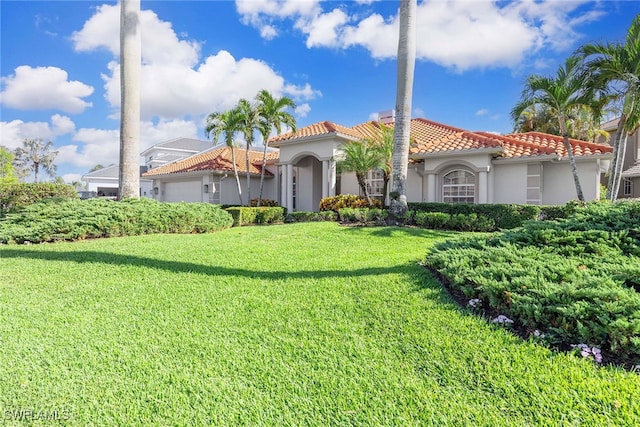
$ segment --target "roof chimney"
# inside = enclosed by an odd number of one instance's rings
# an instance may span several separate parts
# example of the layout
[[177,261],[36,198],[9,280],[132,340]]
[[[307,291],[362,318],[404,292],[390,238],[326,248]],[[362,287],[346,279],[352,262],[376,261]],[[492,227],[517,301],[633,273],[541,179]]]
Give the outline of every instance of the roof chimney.
[[395,110],[391,109],[393,110],[389,110],[381,111],[379,114],[379,122],[383,123],[384,124],[393,124],[395,121]]

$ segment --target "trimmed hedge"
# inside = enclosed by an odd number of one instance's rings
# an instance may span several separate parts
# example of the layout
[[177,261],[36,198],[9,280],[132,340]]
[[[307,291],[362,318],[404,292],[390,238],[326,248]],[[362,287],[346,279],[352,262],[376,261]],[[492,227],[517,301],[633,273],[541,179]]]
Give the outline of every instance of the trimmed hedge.
[[284,222],[286,209],[282,207],[231,207],[224,209],[233,217],[233,226],[239,226],[255,224],[269,224],[282,223]]
[[427,256],[425,263],[447,278],[453,288],[462,292],[469,299],[478,299],[485,308],[513,319],[526,333],[543,337],[550,344],[566,350],[579,344],[601,349],[610,361],[633,364],[640,360],[640,202],[620,202],[615,204],[596,202],[577,210],[570,218],[558,221],[527,222],[522,228],[484,237],[468,237],[437,244]]
[[439,212],[451,215],[469,215],[474,214],[478,217],[482,217],[487,219],[495,224],[495,229],[510,229],[522,226],[526,221],[538,219],[541,210],[540,206],[532,205],[500,204],[470,204],[448,203],[415,203],[411,202],[407,204],[410,210],[417,212]]
[[48,183],[13,183],[9,184],[0,184],[0,218],[9,213],[43,200],[54,198],[73,199],[78,199],[79,197],[76,190],[71,185]]
[[204,233],[218,231],[232,226],[233,218],[218,206],[206,203],[162,203],[149,199],[134,199],[117,202],[103,199],[73,200],[50,199],[25,207],[18,212],[8,214],[0,222],[0,243],[35,243],[93,238],[122,236],[159,233]]
[[285,222],[310,222],[333,221],[338,221],[338,213],[331,211],[313,212],[299,211],[288,213],[285,219]]
[[382,206],[381,201],[377,199],[372,199],[372,205],[370,206],[367,201],[366,198],[349,194],[342,194],[321,199],[319,206],[320,211],[333,211],[337,213],[341,208],[366,208],[370,207],[381,208]]

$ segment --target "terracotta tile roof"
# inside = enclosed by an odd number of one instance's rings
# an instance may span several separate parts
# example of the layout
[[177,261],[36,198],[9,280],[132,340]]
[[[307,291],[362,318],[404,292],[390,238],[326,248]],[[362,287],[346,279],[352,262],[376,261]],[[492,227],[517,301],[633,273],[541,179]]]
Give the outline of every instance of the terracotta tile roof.
[[[410,155],[484,149],[494,149],[498,152],[500,157],[508,158],[528,156],[556,155],[562,157],[567,156],[562,137],[536,132],[519,134],[499,135],[486,132],[470,132],[462,129],[421,118],[411,120],[411,138]],[[321,122],[299,129],[295,134],[291,132],[272,138],[271,142],[285,141],[312,136],[318,136],[338,132],[359,139],[371,138],[379,136],[379,124],[374,121],[367,122],[348,128],[326,121]],[[572,139],[570,140],[575,156],[591,155],[608,153],[612,151],[610,146]]]
[[[537,147],[545,148],[551,150],[561,157],[567,157],[567,152],[564,145],[564,141],[563,137],[537,132],[529,132],[525,133],[521,133],[505,135],[504,137],[510,139],[531,144]],[[574,156],[585,156],[609,153],[613,151],[612,147],[607,144],[600,144],[574,139],[570,139],[570,144],[573,150]]]
[[313,136],[327,135],[333,133],[340,133],[358,139],[362,138],[362,135],[356,130],[328,121],[323,121],[296,130],[296,132],[287,132],[269,139],[270,143],[282,142],[290,140]]
[[[223,146],[197,154],[182,160],[149,170],[143,176],[147,177],[179,173],[202,171],[216,171],[233,172],[233,167],[231,151],[231,147]],[[255,150],[249,150],[250,162],[250,173],[256,175],[260,175],[263,152]],[[246,174],[246,159],[245,161],[246,149],[235,148],[236,165],[239,173]],[[267,161],[278,159],[279,152],[267,152]],[[266,176],[273,176],[268,170],[265,173]]]

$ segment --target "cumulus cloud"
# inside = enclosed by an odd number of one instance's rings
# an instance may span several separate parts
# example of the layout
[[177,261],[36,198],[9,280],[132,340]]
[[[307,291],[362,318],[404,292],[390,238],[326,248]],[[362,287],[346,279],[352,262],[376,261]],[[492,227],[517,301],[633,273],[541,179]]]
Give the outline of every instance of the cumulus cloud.
[[485,108],[484,108],[476,111],[475,115],[478,116],[484,116],[488,114],[489,112],[489,110]]
[[[319,94],[307,84],[299,86],[286,82],[284,78],[263,61],[250,58],[236,58],[227,51],[221,50],[216,54],[200,60],[198,43],[179,39],[169,22],[162,21],[153,11],[142,11],[143,63],[141,74],[141,112],[143,120],[149,120],[155,117],[166,119],[182,118],[186,116],[199,116],[233,107],[240,98],[253,98],[260,89],[267,89],[275,96],[289,95],[299,101],[309,100]],[[72,38],[77,51],[90,51],[96,49],[108,49],[114,56],[119,56],[119,6],[104,5],[97,8],[96,12]],[[107,65],[107,71],[102,74],[105,90],[105,98],[114,110],[112,117],[118,118],[120,103],[120,66],[115,58]],[[275,6],[269,2],[252,2],[244,8],[271,8]],[[293,2],[286,7],[299,11],[306,8],[297,2]]]
[[[425,0],[417,6],[417,58],[434,62],[446,67],[461,71],[473,68],[504,67],[516,67],[525,60],[525,55],[534,54],[544,48],[567,50],[580,36],[576,30],[576,26],[598,19],[601,15],[596,4],[583,0],[560,2],[552,0],[531,1],[523,0],[512,2],[453,0]],[[294,26],[306,36],[307,47],[328,47],[345,49],[355,46],[365,47],[374,59],[387,59],[396,57],[398,37],[398,14],[386,17],[376,13],[360,18],[358,14],[357,5],[367,5],[372,2],[365,0],[358,1],[346,12],[339,8],[327,13],[321,9],[322,3],[314,2],[305,9],[285,9],[276,7],[288,5],[288,1],[265,0],[255,2],[251,0],[236,1],[244,22],[259,27],[287,19],[295,21]],[[582,6],[589,3],[593,5],[586,11]]]
[[94,88],[79,81],[69,80],[68,72],[57,67],[33,67],[25,65],[16,68],[13,75],[1,78],[3,89],[0,93],[1,102],[5,107],[23,110],[59,110],[69,113],[81,113],[87,108],[92,106],[92,103],[83,100],[94,92]]
[[10,149],[14,149],[22,146],[22,142],[27,138],[32,139],[40,138],[46,141],[54,141],[57,137],[73,133],[75,129],[75,125],[69,117],[63,116],[57,114],[52,116],[50,122],[39,121],[35,122],[25,122],[21,120],[14,120],[7,122],[0,122],[0,135],[3,145]]

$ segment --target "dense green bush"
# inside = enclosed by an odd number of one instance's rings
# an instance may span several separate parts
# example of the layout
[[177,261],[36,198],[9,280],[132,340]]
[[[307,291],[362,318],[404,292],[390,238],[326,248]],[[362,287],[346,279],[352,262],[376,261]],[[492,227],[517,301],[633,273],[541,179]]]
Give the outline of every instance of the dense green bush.
[[77,199],[78,195],[75,189],[69,185],[49,183],[13,183],[9,184],[0,184],[0,218],[8,213],[40,201],[53,198],[73,199]]
[[[263,199],[265,198],[261,199],[261,207],[278,207],[279,205],[277,201],[269,199]],[[258,205],[258,198],[253,198],[255,199],[251,199],[251,206],[253,207],[257,207]]]
[[272,224],[284,222],[285,214],[285,208],[281,207],[230,207],[225,210],[233,216],[233,226],[238,226],[254,224]]
[[492,219],[483,216],[479,216],[474,213],[468,214],[450,214],[442,212],[427,212],[422,211],[414,213],[414,223],[420,227],[435,229],[443,229],[461,231],[469,231],[486,232],[495,230],[495,224]]
[[470,299],[479,299],[492,311],[506,315],[530,332],[541,331],[548,342],[561,348],[582,344],[602,349],[614,360],[629,363],[640,360],[640,296],[638,288],[640,281],[640,203],[595,203],[578,210],[569,218],[558,221],[528,222],[523,228],[485,237],[468,237],[439,244],[427,255],[426,264],[446,277],[454,288],[460,290]]
[[487,219],[495,224],[495,229],[510,229],[522,226],[525,221],[538,219],[540,212],[540,207],[535,205],[495,204],[472,204],[450,203],[418,203],[410,202],[408,205],[410,210],[418,212],[437,212],[446,213],[450,215],[470,215],[475,214],[478,218],[482,217]]
[[232,217],[218,206],[204,203],[160,203],[150,199],[130,200],[118,202],[101,199],[78,200],[74,199],[50,199],[30,205],[0,220],[0,243],[42,242],[159,233],[201,233],[217,231],[230,227],[232,223]]
[[377,208],[343,208],[338,211],[339,219],[344,223],[356,223],[366,225],[386,225],[386,220],[388,216],[388,212],[389,211]]
[[[328,197],[321,199],[319,206],[320,211],[333,211],[337,213],[341,208],[365,208],[370,207],[365,197],[348,194],[339,195]],[[382,205],[380,200],[376,199],[372,199],[372,207],[381,208]]]
[[290,212],[286,217],[285,222],[309,222],[332,221],[338,221],[338,214],[332,211],[312,212],[302,211]]

